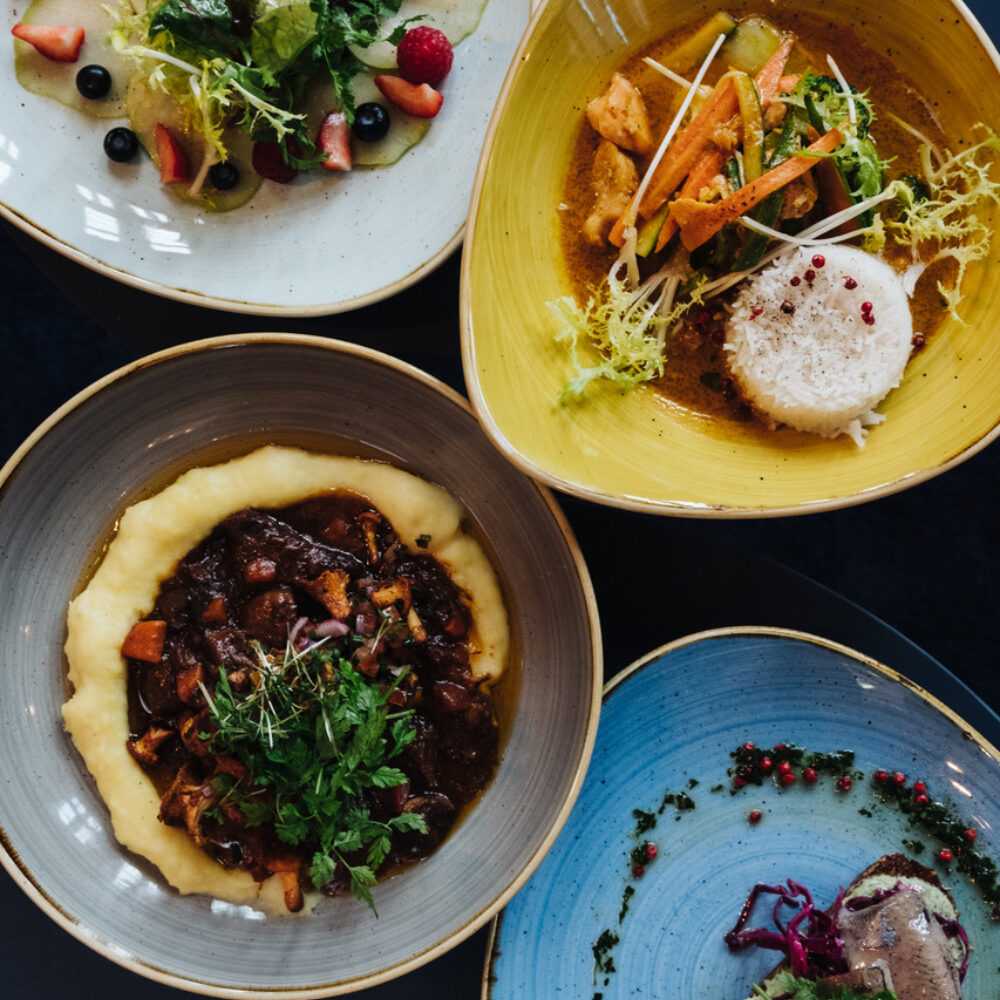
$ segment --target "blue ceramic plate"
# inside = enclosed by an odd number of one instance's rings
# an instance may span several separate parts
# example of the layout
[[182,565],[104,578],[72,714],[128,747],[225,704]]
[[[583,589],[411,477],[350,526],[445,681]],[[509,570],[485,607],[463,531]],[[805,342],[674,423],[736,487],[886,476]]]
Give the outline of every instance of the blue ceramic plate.
[[[483,994],[491,1000],[568,997],[579,1000],[645,997],[685,1000],[741,1000],[776,961],[776,953],[756,949],[732,955],[722,943],[753,883],[794,879],[808,885],[821,907],[833,901],[838,888],[882,854],[905,850],[904,840],[926,845],[915,858],[936,867],[955,898],[975,949],[963,993],[970,998],[994,996],[1000,956],[1000,929],[990,921],[988,908],[965,877],[936,862],[937,844],[873,795],[872,772],[882,767],[925,781],[931,794],[950,802],[979,833],[977,844],[995,858],[1000,852],[1000,757],[986,737],[996,740],[1000,723],[983,737],[925,692],[890,669],[844,647],[807,635],[782,630],[742,628],[703,633],[663,647],[625,672],[606,693],[595,751],[582,792],[560,837],[529,883],[504,911],[495,933]],[[857,768],[866,775],[844,794],[829,776],[808,787],[801,779],[782,791],[772,781],[731,793],[730,752],[749,739],[764,747],[788,741],[815,751],[855,750]],[[646,838],[659,848],[640,879],[631,875],[630,850]],[[620,941],[602,952],[616,971],[596,973],[594,949],[605,930]],[[656,814],[667,792],[688,792],[696,808],[681,812],[672,804]],[[635,809],[654,813],[657,826],[637,839]],[[764,815],[755,826],[746,820],[753,809]],[[620,921],[626,889],[635,890]],[[761,906],[759,925],[770,919]]]

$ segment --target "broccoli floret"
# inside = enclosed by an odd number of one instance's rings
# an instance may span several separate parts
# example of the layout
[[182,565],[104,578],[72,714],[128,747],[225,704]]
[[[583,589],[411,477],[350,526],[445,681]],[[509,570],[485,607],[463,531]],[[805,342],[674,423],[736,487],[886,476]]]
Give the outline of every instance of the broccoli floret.
[[[834,77],[807,74],[800,83],[797,89],[801,94],[812,124],[822,134],[849,117],[849,102],[839,82]],[[853,99],[857,120],[857,134],[860,139],[866,137],[872,120],[871,108],[867,100],[852,84],[848,84]]]
[[922,202],[929,200],[931,196],[930,188],[926,180],[916,175],[910,174],[904,174],[899,179],[909,187],[912,193],[912,203],[916,204]]

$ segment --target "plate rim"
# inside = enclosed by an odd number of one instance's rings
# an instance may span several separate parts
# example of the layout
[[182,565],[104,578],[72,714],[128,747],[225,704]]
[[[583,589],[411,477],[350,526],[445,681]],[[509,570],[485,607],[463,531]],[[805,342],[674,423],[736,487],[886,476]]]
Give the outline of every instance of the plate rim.
[[[780,626],[740,626],[736,625],[703,630],[683,636],[663,644],[636,659],[608,681],[604,686],[601,699],[602,709],[606,700],[625,682],[662,657],[688,646],[721,638],[754,637],[790,639],[809,643],[849,657],[877,671],[890,680],[903,685],[956,725],[985,753],[1000,765],[1000,749],[929,691],[899,672],[876,659],[849,646],[812,633]],[[495,982],[494,965],[500,953],[500,935],[504,914],[501,909],[490,923],[481,982],[480,1000],[492,1000],[492,987]],[[942,664],[937,666],[964,688],[965,684]],[[1000,715],[987,706],[999,725]]]
[[355,310],[387,299],[412,286],[437,269],[463,243],[468,215],[442,248],[416,268],[392,282],[365,294],[331,302],[297,306],[255,302],[210,295],[160,283],[107,263],[51,233],[5,202],[0,200],[0,217],[23,233],[69,260],[95,273],[129,287],[176,302],[220,311],[289,319],[333,315]]
[[[567,789],[567,796],[550,830],[505,889],[490,904],[455,928],[449,937],[388,968],[336,982],[300,987],[232,987],[189,978],[117,951],[113,943],[90,933],[87,925],[57,902],[22,861],[0,823],[0,863],[16,884],[54,923],[97,954],[140,976],[180,990],[231,1000],[310,1000],[349,993],[384,983],[413,971],[458,946],[498,914],[527,881],[550,850],[566,822],[579,795],[595,745],[602,702],[603,648],[599,614],[592,581],[582,552],[566,516],[552,494],[543,485],[529,477],[529,484],[548,508],[573,563],[588,619],[592,666],[589,713],[586,722],[581,755]],[[258,332],[221,335],[181,344],[139,358],[94,381],[57,408],[30,433],[0,469],[0,504],[14,475],[31,449],[66,417],[109,386],[140,371],[177,358],[213,350],[246,346],[298,344],[357,356],[408,375],[436,391],[475,419],[475,414],[465,398],[447,384],[419,368],[391,355],[359,344],[311,334]]]

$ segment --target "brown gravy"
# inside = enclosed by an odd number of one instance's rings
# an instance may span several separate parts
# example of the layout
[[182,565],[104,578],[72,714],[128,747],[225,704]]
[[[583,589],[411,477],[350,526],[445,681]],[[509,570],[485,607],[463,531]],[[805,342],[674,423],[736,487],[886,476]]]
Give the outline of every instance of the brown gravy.
[[[428,831],[398,834],[378,874],[385,875],[426,855],[444,838],[464,808],[480,794],[496,770],[500,743],[491,694],[475,681],[469,666],[470,615],[463,593],[433,555],[403,545],[386,519],[364,498],[340,489],[277,510],[248,509],[231,515],[181,560],[173,576],[164,581],[148,620],[166,622],[166,636],[158,662],[129,657],[129,748],[162,795],[161,820],[184,827],[222,865],[246,868],[260,882],[271,873],[275,859],[293,861],[304,877],[316,845],[307,841],[294,848],[279,841],[270,823],[248,825],[238,810],[214,802],[216,777],[233,769],[231,760],[209,752],[201,734],[215,730],[203,691],[214,692],[224,670],[234,690],[247,689],[257,666],[252,648],[283,649],[292,634],[308,645],[316,627],[330,640],[324,648],[349,661],[377,687],[388,689],[403,665],[411,671],[389,699],[398,710],[412,710],[416,739],[392,762],[407,776],[404,785],[371,789],[364,803],[373,819],[383,820],[403,812],[420,812]],[[341,863],[323,892],[333,895],[346,891],[349,879]],[[140,759],[135,745],[153,731],[161,738],[151,759]],[[204,806],[203,797],[218,807],[191,826],[191,804]],[[325,585],[328,573],[342,585],[335,595]],[[342,629],[323,633],[334,619],[347,623]],[[396,624],[382,632],[380,616]]]

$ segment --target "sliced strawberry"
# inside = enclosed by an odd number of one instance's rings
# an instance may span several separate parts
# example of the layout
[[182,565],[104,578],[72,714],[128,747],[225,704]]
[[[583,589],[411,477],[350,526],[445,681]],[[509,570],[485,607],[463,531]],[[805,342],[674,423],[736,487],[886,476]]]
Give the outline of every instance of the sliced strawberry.
[[375,77],[375,84],[387,99],[402,110],[417,117],[430,118],[437,114],[443,102],[443,95],[426,83],[418,85],[409,82],[400,77],[383,75]]
[[84,28],[69,26],[53,26],[18,23],[12,29],[12,35],[30,44],[43,55],[56,61],[73,62],[77,61],[85,36]]
[[162,123],[157,123],[155,133],[156,150],[160,168],[160,182],[166,184],[188,180],[189,176],[189,166],[187,156],[174,135]]
[[327,158],[321,165],[326,169],[332,171],[351,171],[352,161],[350,142],[350,129],[344,112],[332,110],[324,118],[318,134],[317,145],[320,151],[327,154]]

